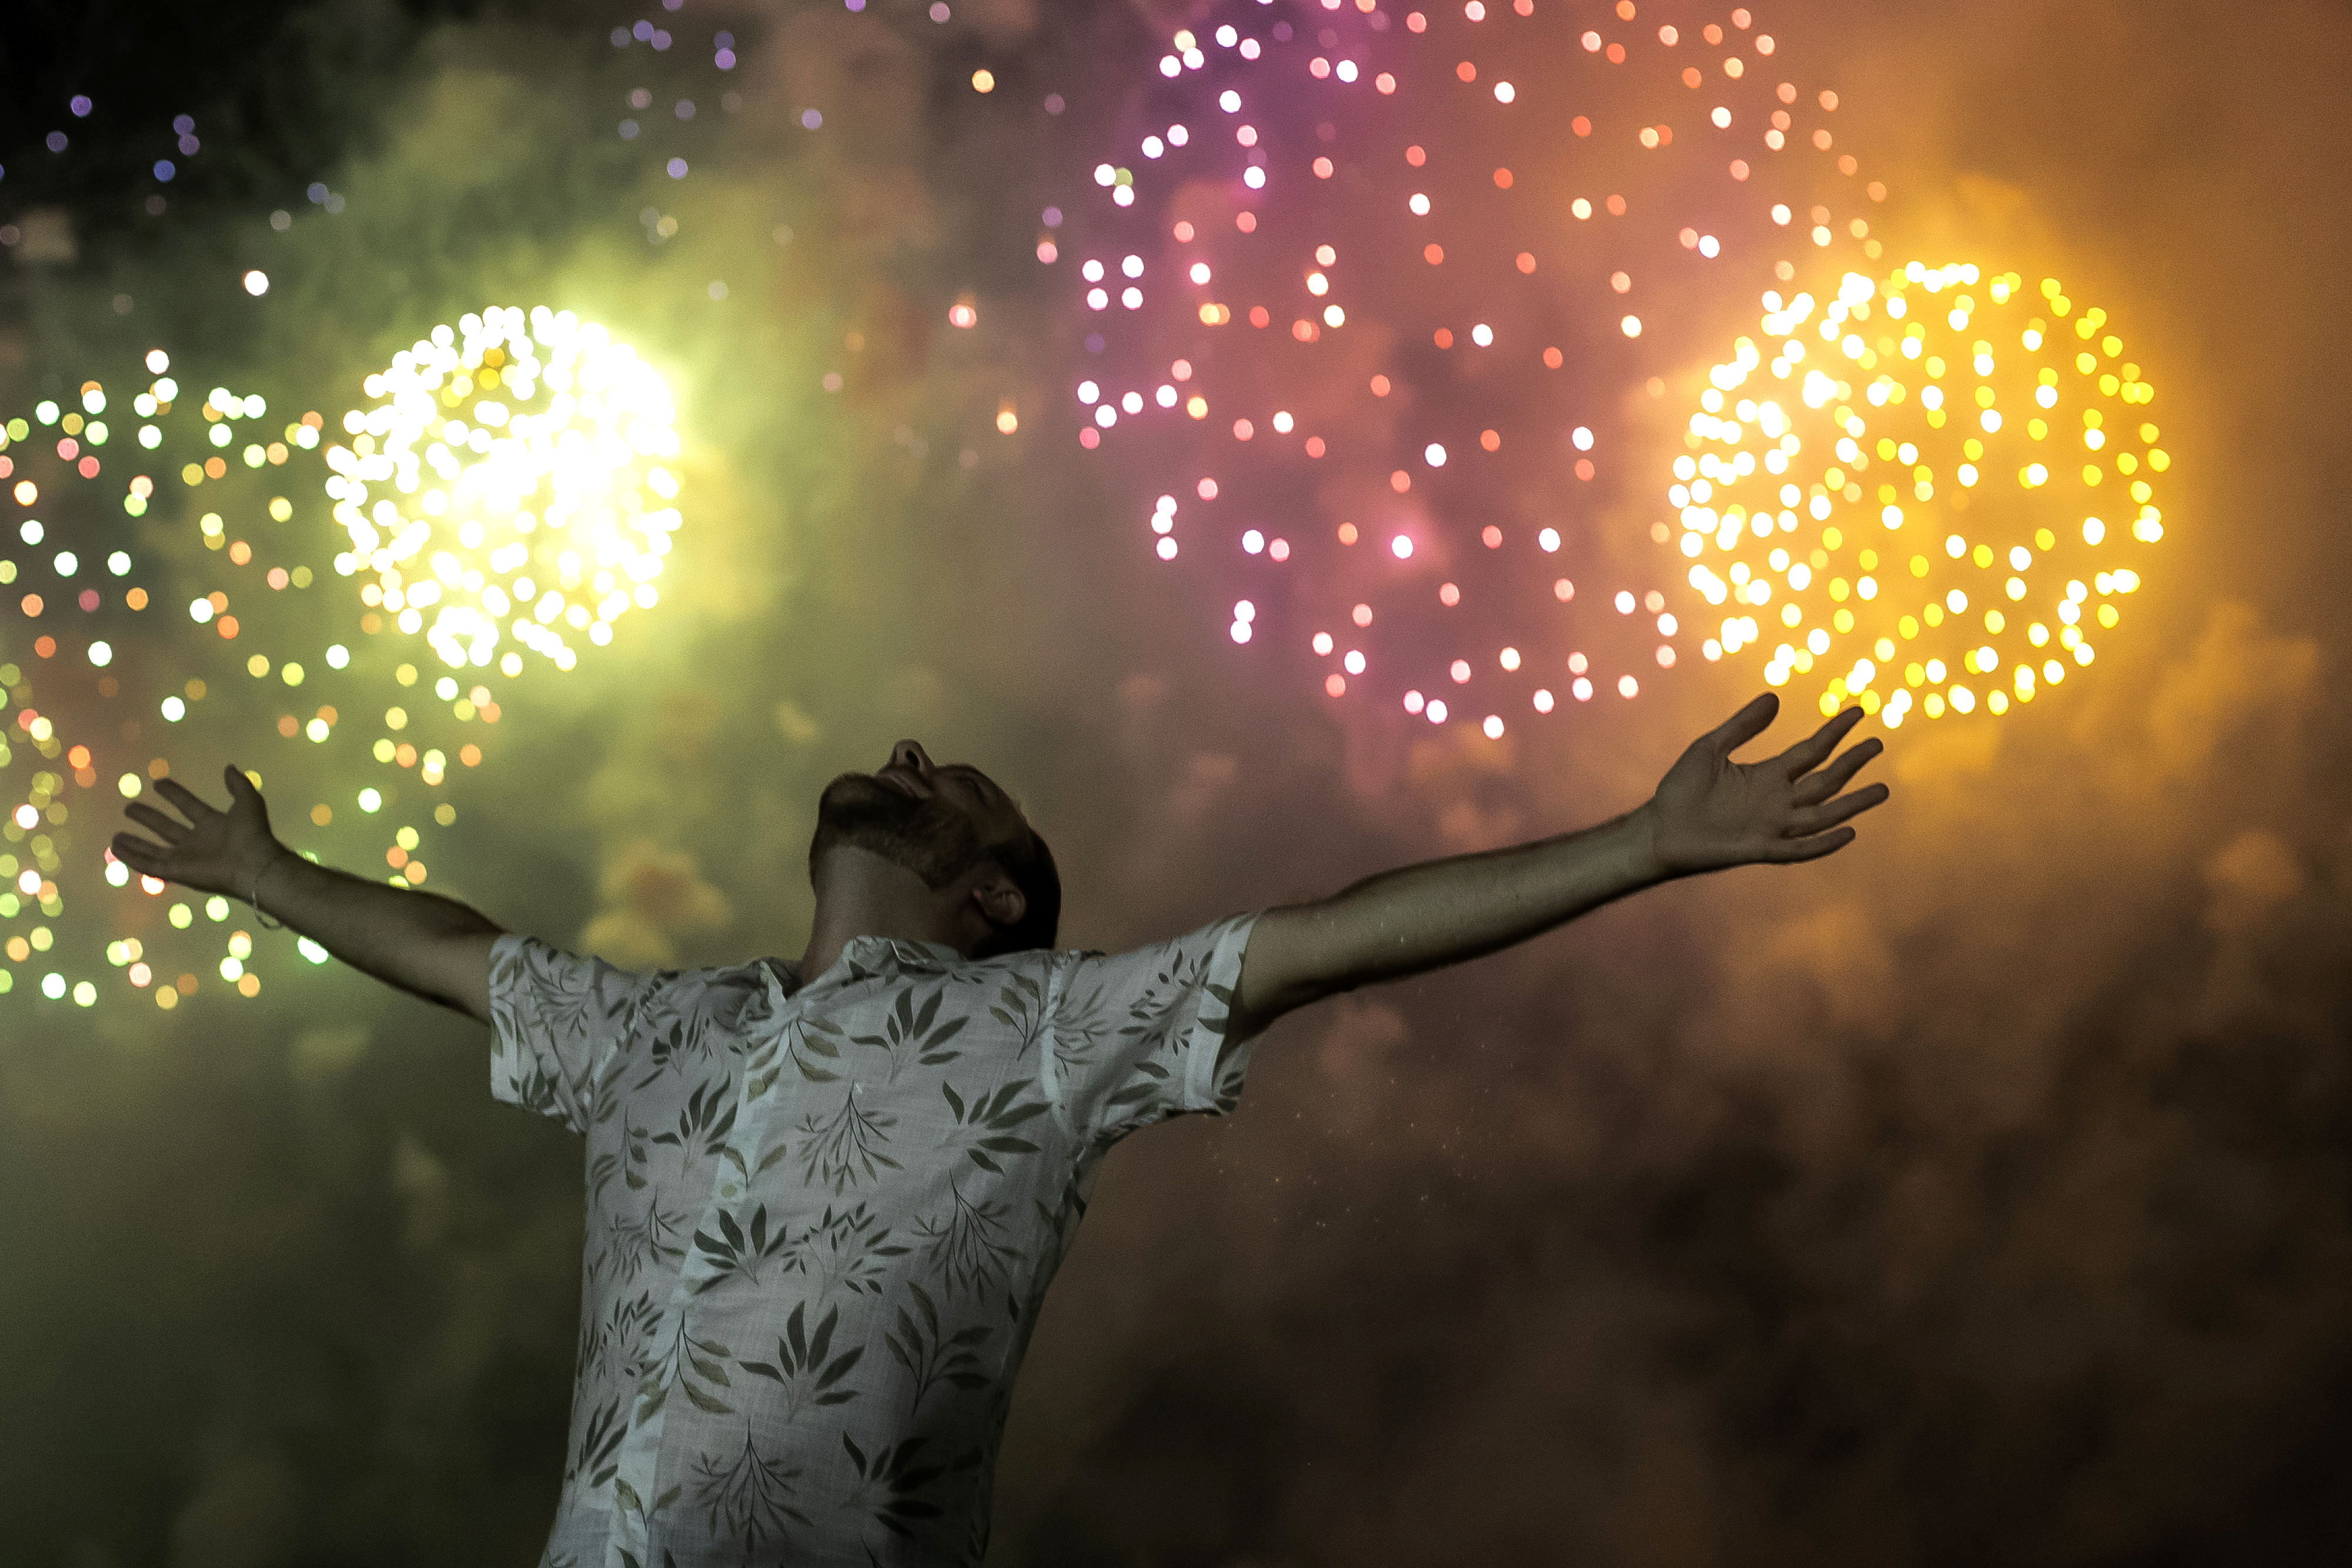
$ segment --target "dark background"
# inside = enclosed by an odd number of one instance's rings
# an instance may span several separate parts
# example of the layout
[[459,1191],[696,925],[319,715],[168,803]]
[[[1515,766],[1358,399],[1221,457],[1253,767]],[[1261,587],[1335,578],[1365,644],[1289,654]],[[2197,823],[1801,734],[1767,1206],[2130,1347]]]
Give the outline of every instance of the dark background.
[[[2013,4],[1808,6],[1769,22],[1914,202],[1913,234],[2046,235],[2155,339],[2179,467],[2166,563],[2095,673],[1963,746],[1890,737],[1894,800],[1832,862],[1675,886],[1465,969],[1322,1005],[1270,1035],[1238,1117],[1160,1128],[1115,1155],[1036,1337],[1003,1455],[996,1563],[2269,1563],[2332,1560],[2352,1541],[2352,1289],[2344,510],[2347,16],[2330,5]],[[0,29],[0,217],[26,235],[0,260],[0,393],[8,412],[164,340],[180,363],[293,380],[330,409],[396,346],[483,300],[568,302],[657,353],[680,388],[693,478],[677,591],[627,653],[542,684],[467,801],[456,890],[509,925],[649,963],[799,951],[815,788],[908,733],[1004,778],[1056,844],[1069,891],[1065,941],[1114,948],[1414,858],[1582,824],[1636,804],[1683,741],[1744,697],[1753,669],[1711,668],[1513,747],[1501,768],[1433,744],[1381,767],[1370,717],[1235,662],[1218,610],[1162,595],[1056,414],[996,436],[997,400],[1055,407],[1077,349],[1067,278],[1034,264],[1037,212],[1076,199],[1177,12],[991,0],[937,26],[900,0],[841,10],[688,3],[666,56],[612,47],[605,7],[337,4],[11,7]],[[176,1013],[0,998],[0,1562],[93,1567],[530,1562],[553,1506],[577,1296],[579,1171],[564,1136],[488,1103],[481,1031],[333,970]],[[641,78],[702,110],[625,146],[612,128]],[[870,344],[859,397],[815,389],[852,330]],[[981,330],[932,329],[961,290],[982,300]],[[204,143],[159,185],[182,111]],[[744,57],[724,81],[709,66],[718,27]],[[251,266],[272,272],[267,310],[235,288]],[[803,133],[798,107],[824,98],[835,131]]]

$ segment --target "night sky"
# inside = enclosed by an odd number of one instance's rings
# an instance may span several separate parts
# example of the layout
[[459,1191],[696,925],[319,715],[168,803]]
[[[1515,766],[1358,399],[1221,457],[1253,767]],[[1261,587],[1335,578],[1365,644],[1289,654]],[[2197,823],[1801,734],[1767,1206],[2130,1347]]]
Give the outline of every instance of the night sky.
[[[2190,1563],[2315,1562],[2352,1544],[2352,837],[2343,605],[2352,559],[2329,462],[2352,418],[2343,362],[2352,21],[2326,5],[1835,4],[1759,9],[1795,79],[1838,92],[1837,134],[1894,193],[1869,218],[1891,252],[2055,274],[2131,325],[2172,454],[2162,543],[2098,662],[2006,716],[1886,731],[1892,800],[1826,864],[1736,872],[1651,893],[1496,958],[1294,1014],[1266,1038],[1236,1116],[1156,1127],[1114,1155],[1034,1338],[1001,1458],[994,1564]],[[126,401],[158,345],[185,386],[266,391],[269,424],[362,405],[361,378],[438,324],[489,304],[571,308],[638,348],[677,396],[684,518],[661,596],[566,674],[540,664],[500,685],[479,768],[451,766],[429,882],[508,926],[647,967],[800,952],[817,789],[908,735],[1001,779],[1055,846],[1066,888],[1063,945],[1117,950],[1414,861],[1583,826],[1638,805],[1684,743],[1763,685],[1760,654],[1648,670],[1639,696],[1514,715],[1502,740],[1324,689],[1304,589],[1237,644],[1234,583],[1190,495],[1169,562],[1146,525],[1176,457],[1117,428],[1087,450],[1074,386],[1120,361],[1125,313],[1087,310],[1076,260],[1123,241],[1091,171],[1133,158],[1174,28],[1327,19],[1308,4],[1112,7],[1029,0],[708,5],[651,14],[664,49],[606,5],[248,4],[11,8],[0,45],[0,419],[99,379]],[[530,1563],[554,1508],[574,1346],[582,1199],[576,1144],[488,1098],[486,1031],[257,934],[252,998],[210,977],[167,1013],[96,953],[142,896],[97,874],[122,769],[211,781],[229,756],[268,775],[280,833],[332,858],[384,852],[351,807],[312,833],[299,789],[358,785],[276,732],[285,688],[236,673],[247,645],[349,643],[371,704],[423,642],[362,631],[338,529],[298,454],[293,518],[255,546],[318,577],[281,600],[235,584],[196,533],[201,496],[167,473],[131,543],[159,605],[121,634],[125,686],[205,673],[213,695],[132,735],[30,646],[69,611],[0,605],[0,646],[42,708],[122,749],[61,792],[59,946],[0,996],[0,1453],[11,1562],[89,1568]],[[1545,308],[1580,354],[1517,418],[1558,464],[1450,468],[1441,510],[1559,526],[1579,588],[1643,587],[1676,417],[1772,278],[1752,219],[1714,266],[1628,305],[1563,278]],[[1335,478],[1265,521],[1318,541],[1353,495]],[[224,583],[250,625],[235,650],[175,608]],[[1307,402],[1343,475],[1371,416]],[[1522,156],[1531,199],[1577,166],[1546,140]],[[88,1009],[38,994],[45,967],[103,982]],[[1557,438],[1570,419],[1601,433],[1590,482]],[[123,530],[120,513],[62,501],[52,528]],[[15,727],[7,805],[43,762]],[[1609,335],[1622,309],[1645,308],[1644,360]],[[1332,332],[1371,369],[1385,327]],[[102,484],[135,471],[122,414]],[[1765,743],[1810,729],[1811,685]],[[1641,25],[1715,16],[1644,0]]]

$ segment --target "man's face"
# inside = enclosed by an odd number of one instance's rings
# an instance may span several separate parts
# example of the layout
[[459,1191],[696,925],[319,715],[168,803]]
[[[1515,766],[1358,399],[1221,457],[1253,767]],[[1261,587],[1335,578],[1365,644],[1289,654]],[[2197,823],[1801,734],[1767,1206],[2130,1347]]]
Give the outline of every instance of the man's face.
[[860,848],[913,871],[934,891],[951,884],[989,856],[990,847],[1019,838],[1030,831],[1016,803],[980,770],[963,764],[935,765],[918,742],[898,742],[885,767],[872,774],[845,773],[833,780],[823,791],[811,861],[835,845]]

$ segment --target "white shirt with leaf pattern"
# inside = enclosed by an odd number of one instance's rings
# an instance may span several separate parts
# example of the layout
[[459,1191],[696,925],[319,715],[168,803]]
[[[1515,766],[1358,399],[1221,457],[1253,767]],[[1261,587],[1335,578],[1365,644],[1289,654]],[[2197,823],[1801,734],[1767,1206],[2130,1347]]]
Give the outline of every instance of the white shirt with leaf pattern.
[[994,1461],[1015,1376],[1041,1302],[1083,1212],[1101,1157],[1127,1132],[1181,1113],[1230,1111],[1242,1087],[1251,1044],[1225,1033],[1253,915],[1123,955],[1037,950],[972,962],[942,946],[861,936],[808,986],[783,962],[638,976],[513,935],[494,945],[492,1091],[501,1100],[558,1119],[586,1139],[587,1218],[581,1324],[562,1495],[541,1568],[709,1568],[981,1563],[987,1542]]

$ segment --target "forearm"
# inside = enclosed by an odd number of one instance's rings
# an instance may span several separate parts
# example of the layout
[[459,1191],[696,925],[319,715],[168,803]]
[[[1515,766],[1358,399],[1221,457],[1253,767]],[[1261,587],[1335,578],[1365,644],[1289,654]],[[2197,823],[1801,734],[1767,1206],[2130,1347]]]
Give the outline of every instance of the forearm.
[[1596,907],[1666,878],[1656,859],[1645,809],[1584,831],[1513,847],[1415,864],[1375,875],[1324,900],[1266,913],[1254,931],[1243,977],[1241,1008],[1245,1014],[1269,1017],[1332,993],[1420,973],[1500,950],[1565,923]]
[[488,1021],[488,951],[502,928],[467,905],[438,894],[400,889],[307,861],[289,851],[280,851],[268,862],[247,894],[257,909],[312,940],[352,967],[408,992]]

